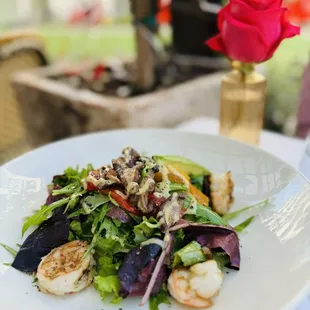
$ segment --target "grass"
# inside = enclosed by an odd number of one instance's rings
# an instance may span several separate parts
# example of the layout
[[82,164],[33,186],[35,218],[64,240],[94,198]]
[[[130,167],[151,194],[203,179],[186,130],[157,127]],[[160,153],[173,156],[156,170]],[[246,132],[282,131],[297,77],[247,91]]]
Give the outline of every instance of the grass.
[[301,83],[305,66],[310,61],[310,29],[306,29],[301,35],[288,40],[283,41],[281,45],[271,60],[266,63],[267,70],[266,75],[268,82],[267,91],[266,114],[271,119],[276,112],[279,124],[283,124],[287,118],[297,115],[300,93]]
[[47,25],[41,26],[36,30],[45,38],[47,54],[52,61],[56,60],[60,58],[65,58],[71,60],[77,60],[90,57],[94,59],[98,59],[106,57],[129,57],[134,55],[135,48],[134,41],[134,31],[130,24],[118,25],[101,25],[93,28],[79,27],[72,27],[65,25],[58,25]]

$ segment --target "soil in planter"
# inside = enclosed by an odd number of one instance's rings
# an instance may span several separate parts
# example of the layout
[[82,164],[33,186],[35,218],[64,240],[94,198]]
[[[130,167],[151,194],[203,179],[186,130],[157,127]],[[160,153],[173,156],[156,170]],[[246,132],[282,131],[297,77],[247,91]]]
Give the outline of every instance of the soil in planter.
[[[135,71],[131,64],[126,64],[110,66],[101,63],[85,71],[68,71],[61,74],[51,76],[48,78],[68,84],[72,87],[78,89],[87,89],[100,94],[117,97],[126,98],[141,95],[145,93],[137,88],[134,81]],[[151,91],[167,88],[190,80],[205,74],[212,72],[211,69],[189,66],[183,66],[172,63],[164,63],[166,64],[157,66],[155,73],[155,85]]]

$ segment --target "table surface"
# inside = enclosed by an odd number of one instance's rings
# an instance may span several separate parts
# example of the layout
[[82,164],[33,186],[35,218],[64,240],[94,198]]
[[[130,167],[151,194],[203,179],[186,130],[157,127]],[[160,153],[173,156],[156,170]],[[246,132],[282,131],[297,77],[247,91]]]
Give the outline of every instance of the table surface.
[[[264,150],[276,156],[292,166],[297,169],[302,158],[303,154],[305,150],[305,141],[301,139],[288,137],[275,133],[264,130],[261,135],[260,143],[259,147]],[[214,135],[218,135],[219,129],[219,121],[213,118],[201,117],[189,121],[182,124],[177,127],[178,130],[203,133]],[[296,308],[294,310],[310,310],[310,291],[308,297]]]
[[[272,132],[264,130],[261,135],[260,143],[259,147],[264,150],[276,156],[292,166],[298,170],[298,167],[305,149],[305,141],[301,139],[289,137]],[[214,135],[218,135],[219,129],[219,121],[214,118],[200,117],[202,118],[197,118],[184,123],[178,126],[177,129],[185,131],[204,133]]]

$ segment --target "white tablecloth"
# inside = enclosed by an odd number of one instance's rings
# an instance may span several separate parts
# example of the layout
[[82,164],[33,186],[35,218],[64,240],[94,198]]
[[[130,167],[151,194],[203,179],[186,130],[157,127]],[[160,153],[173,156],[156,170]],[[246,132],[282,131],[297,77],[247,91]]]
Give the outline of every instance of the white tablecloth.
[[[305,149],[305,141],[300,139],[288,137],[267,131],[263,131],[261,136],[260,143],[259,147],[268,152],[278,157],[295,168],[298,169],[303,153]],[[211,134],[212,135],[217,135],[219,131],[219,122],[217,119],[202,117],[187,122],[182,124],[177,127],[178,130]],[[310,310],[310,295],[295,309],[298,310]]]

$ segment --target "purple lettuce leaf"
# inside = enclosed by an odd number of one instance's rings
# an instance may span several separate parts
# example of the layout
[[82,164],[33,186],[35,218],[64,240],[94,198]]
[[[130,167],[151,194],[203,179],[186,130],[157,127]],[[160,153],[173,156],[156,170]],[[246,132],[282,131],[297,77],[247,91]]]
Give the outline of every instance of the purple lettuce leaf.
[[173,250],[173,236],[171,233],[167,232],[164,239],[166,241],[166,245],[157,261],[157,262],[151,277],[144,294],[142,299],[139,305],[142,306],[146,303],[152,294],[154,294],[159,291],[163,281],[167,278],[164,276],[166,273],[166,265],[170,263],[171,254]]
[[145,267],[160,254],[161,250],[160,246],[156,244],[150,244],[145,246],[140,246],[134,249],[127,253],[119,270],[118,275],[120,282],[120,289],[119,293],[121,297],[126,297],[130,294],[131,290],[131,286],[136,282],[140,274]]
[[12,264],[12,267],[23,272],[31,273],[36,271],[38,266],[41,261],[42,257],[46,256],[53,249],[68,242],[69,232],[69,221],[66,215],[64,215],[62,211],[55,214],[47,220],[42,223],[36,230],[29,235],[22,245],[15,258]]
[[52,189],[50,193],[46,200],[45,205],[49,205],[67,196],[64,195],[59,195],[53,196],[51,192],[52,192],[52,190],[57,190],[62,188],[62,187],[58,185],[54,185],[52,188]]
[[123,223],[128,224],[132,223],[133,221],[131,217],[122,209],[116,206],[114,206],[107,212],[107,216],[111,218],[112,219],[117,220]]
[[[158,259],[154,260],[155,259],[151,259],[149,263],[142,269],[135,282],[131,285],[130,289],[129,296],[143,296],[146,290],[147,285],[150,281],[152,274],[156,266]],[[163,266],[158,274],[156,282],[152,289],[151,295],[158,293],[160,289],[162,284],[167,278],[167,269],[165,265],[163,265]]]
[[185,233],[189,234],[197,240],[201,245],[206,247],[210,249],[219,249],[225,252],[229,256],[230,262],[230,268],[240,270],[240,250],[239,239],[237,233],[231,227],[203,224],[188,222],[184,220],[180,220],[175,226],[170,229],[170,232],[176,231],[180,229],[183,229]]

